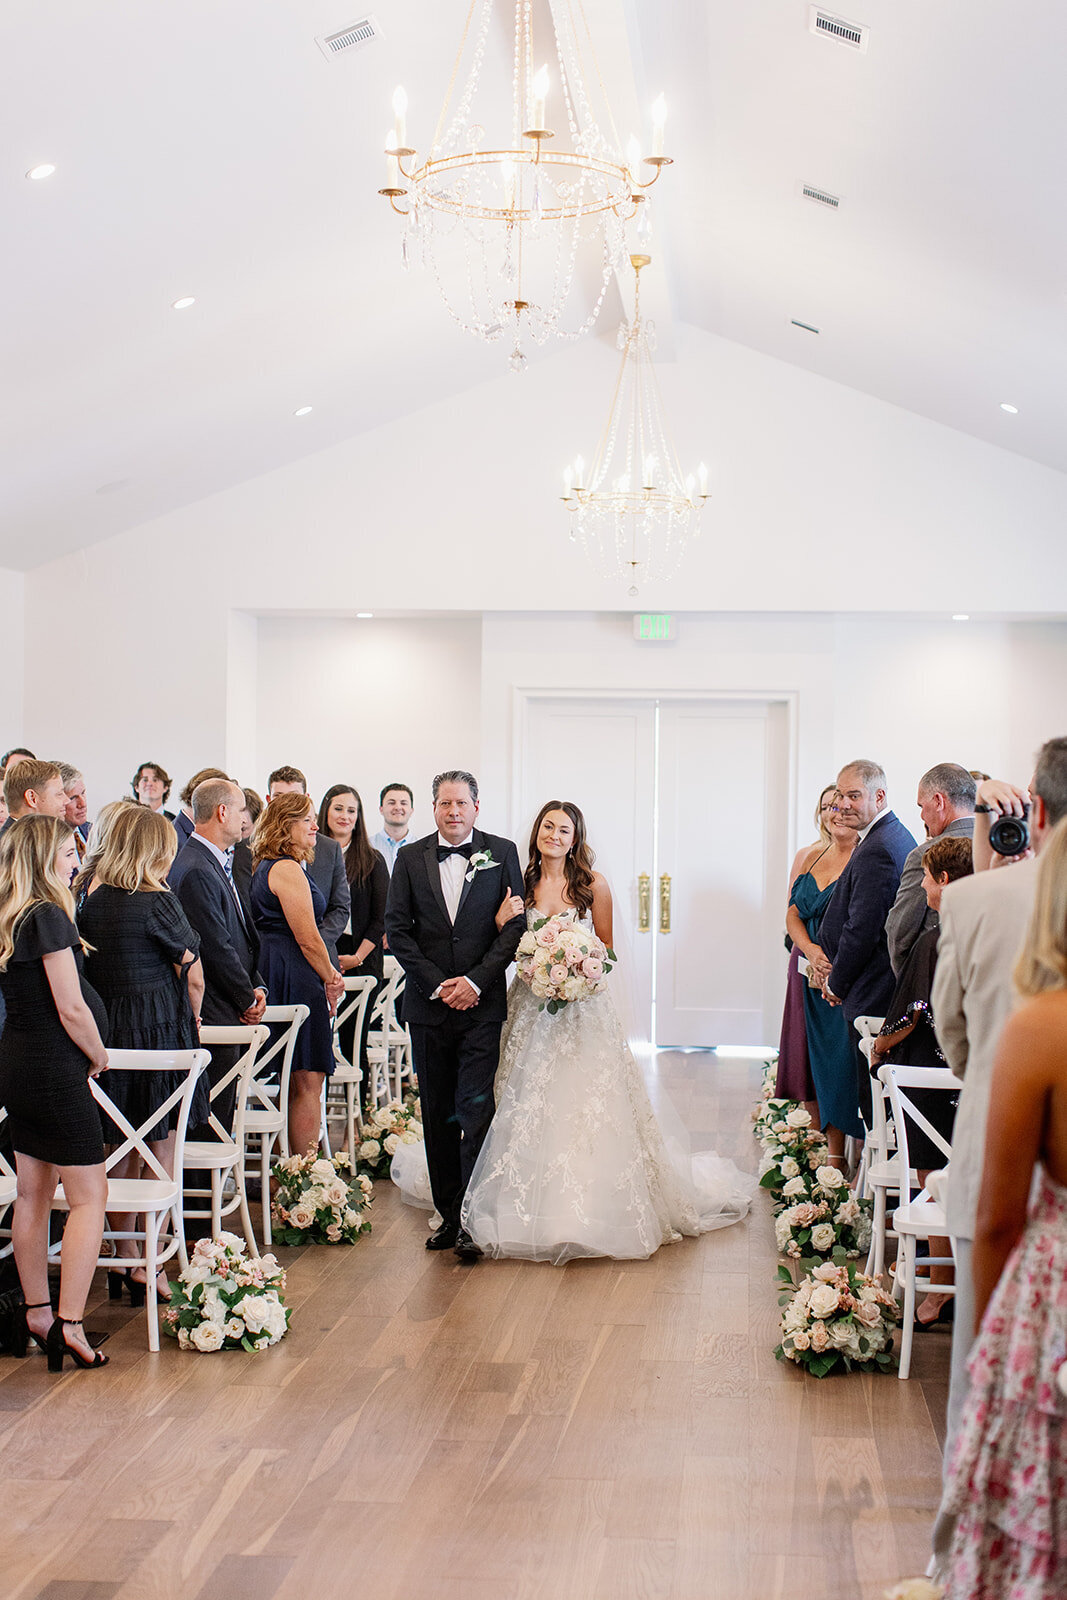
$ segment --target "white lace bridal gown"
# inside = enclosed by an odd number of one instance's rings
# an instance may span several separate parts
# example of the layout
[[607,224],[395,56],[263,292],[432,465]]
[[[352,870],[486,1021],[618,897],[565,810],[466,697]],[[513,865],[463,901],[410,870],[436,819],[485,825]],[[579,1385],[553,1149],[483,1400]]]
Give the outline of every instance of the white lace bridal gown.
[[511,986],[496,1086],[497,1111],[472,1176],[463,1205],[462,1222],[487,1255],[562,1263],[576,1257],[647,1258],[663,1244],[735,1223],[746,1215],[757,1181],[714,1153],[690,1156],[683,1131],[667,1139],[653,1111],[641,1073],[625,1039],[609,990],[551,1015],[518,977]]

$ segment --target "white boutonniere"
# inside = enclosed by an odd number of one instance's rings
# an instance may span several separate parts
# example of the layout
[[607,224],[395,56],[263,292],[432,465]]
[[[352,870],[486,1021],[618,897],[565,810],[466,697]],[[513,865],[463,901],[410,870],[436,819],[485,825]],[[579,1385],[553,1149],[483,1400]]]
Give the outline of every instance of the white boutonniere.
[[492,857],[491,850],[483,849],[473,853],[470,858],[469,869],[465,876],[465,881],[469,883],[473,881],[476,873],[500,865]]

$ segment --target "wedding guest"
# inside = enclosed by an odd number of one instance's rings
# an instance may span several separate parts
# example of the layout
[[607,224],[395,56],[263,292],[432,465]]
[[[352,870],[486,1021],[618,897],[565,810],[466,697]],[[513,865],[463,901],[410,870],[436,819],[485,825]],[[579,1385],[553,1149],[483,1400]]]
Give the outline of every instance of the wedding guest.
[[821,925],[820,943],[832,967],[823,982],[823,996],[832,1004],[841,1004],[848,1024],[861,1113],[868,1122],[872,1112],[869,1067],[853,1025],[859,1015],[883,1016],[895,986],[884,925],[896,895],[904,862],[917,842],[888,806],[885,773],[879,764],[862,760],[848,763],[838,775],[838,815],[841,822],[858,830],[859,842],[845,869]]
[[370,845],[382,856],[390,877],[399,850],[409,842],[410,822],[413,812],[413,793],[410,787],[402,783],[390,783],[380,791],[379,809],[384,825],[370,838]]
[[4,797],[9,816],[3,828],[9,828],[13,821],[23,816],[35,814],[46,815],[61,819],[65,817],[67,801],[58,763],[27,759],[8,764],[4,779]]
[[62,762],[58,764],[66,798],[65,820],[73,827],[80,860],[84,857],[86,843],[90,829],[88,818],[85,782],[82,773],[70,764]]
[[77,907],[79,911],[94,881],[95,868],[105,849],[111,823],[120,812],[134,809],[139,802],[125,798],[107,803],[99,811],[91,826],[84,856],[81,861],[74,892]]
[[169,775],[159,763],[145,762],[138,767],[131,781],[133,795],[137,802],[156,812],[160,812],[170,821],[175,821],[175,815],[164,808],[171,791],[172,781]]
[[[110,821],[103,848],[85,876],[86,895],[79,912],[79,926],[88,946],[87,977],[107,1007],[109,1044],[114,1048],[159,1051],[196,1050],[204,988],[198,938],[166,880],[177,850],[175,830],[165,817],[145,807],[123,805]],[[142,1127],[184,1081],[183,1073],[113,1071],[109,1076],[108,1094],[134,1127]],[[178,1111],[175,1106],[152,1127],[146,1139],[161,1165],[172,1174]],[[109,1291],[118,1299],[124,1283],[134,1304],[145,1302],[145,1271],[139,1267],[109,1272]],[[113,1166],[114,1178],[136,1178],[151,1174],[133,1151]],[[190,1113],[191,1124],[208,1120],[208,1092],[203,1077],[197,1083]],[[136,1241],[119,1239],[115,1247],[118,1259],[137,1255]],[[133,1230],[133,1218],[116,1216],[112,1227],[119,1233]],[[160,1270],[158,1288],[163,1300],[171,1295],[164,1270]],[[122,1141],[118,1129],[104,1129],[113,1144]]]
[[318,826],[310,799],[302,791],[272,795],[253,832],[252,912],[260,940],[260,964],[274,1004],[306,1004],[310,1014],[297,1036],[291,1074],[288,1111],[290,1151],[300,1155],[319,1147],[322,1087],[334,1066],[331,1017],[343,992],[343,976],[334,966],[319,930],[327,907],[323,895],[307,869],[315,851]]
[[[338,940],[338,966],[343,976],[370,975],[382,983],[384,922],[390,874],[380,853],[370,846],[360,796],[352,785],[336,784],[323,797],[318,816],[319,840],[326,836],[336,841],[342,850],[351,901],[351,914],[348,928]],[[366,1050],[366,1038],[372,1011],[368,1003],[358,1046],[364,1105],[369,1104],[370,1080]],[[341,1050],[348,1060],[355,1061],[354,1017],[342,1024],[338,1034]]]
[[[955,1124],[946,1200],[947,1226],[953,1241],[956,1290],[945,1450],[946,1464],[950,1458],[968,1388],[967,1364],[975,1321],[972,1257],[986,1137],[993,1063],[1000,1034],[1016,1000],[1011,974],[1033,910],[1038,861],[1031,858],[995,871],[979,871],[979,827],[977,823],[974,844],[975,873],[944,891],[940,910],[941,932],[932,998],[939,1044],[952,1071],[963,1083]],[[1067,815],[1067,737],[1049,740],[1040,751],[1032,784],[1031,837],[1038,860],[1054,825]],[[934,1564],[940,1566],[951,1541],[954,1515],[942,1507],[933,1530]],[[980,787],[980,797],[997,780],[989,780]]]
[[[786,992],[780,1038],[775,1090],[776,1096],[803,1103],[812,1117],[814,1124],[818,1125],[818,1108],[815,1089],[811,1074],[806,1033],[804,991],[808,981],[800,974],[798,962],[804,957],[795,940],[787,931],[787,947],[790,951],[787,971]],[[836,785],[832,783],[822,790],[815,811],[815,823],[818,833],[818,842],[800,848],[790,868],[787,916],[794,886],[803,869],[803,863],[816,851],[828,847],[832,841],[828,826]]]
[[936,925],[936,912],[930,909],[923,887],[923,857],[933,841],[942,837],[972,838],[974,827],[975,781],[967,770],[954,763],[941,763],[927,771],[919,781],[917,799],[926,836],[909,854],[905,862],[896,897],[887,917],[886,934],[893,971],[898,977],[912,947],[921,934]]
[[200,784],[209,780],[224,780],[228,783],[232,782],[220,768],[202,768],[192,776],[180,792],[180,808],[174,819],[174,824],[179,840],[179,849],[185,844],[194,831],[193,796],[195,790]]
[[[350,891],[340,845],[332,838],[321,834],[317,841],[313,859],[309,863],[309,873],[323,895],[326,907],[319,931],[328,951],[332,967],[338,968],[337,942],[348,926],[350,915]],[[307,794],[306,778],[300,770],[292,766],[284,766],[271,773],[268,784],[268,805],[277,796],[283,794]]]
[[0,829],[2,829],[3,825],[8,819],[8,813],[6,805],[3,798],[2,787],[0,785]]
[[[937,1042],[932,997],[940,930],[937,920],[917,938],[904,961],[882,1031],[872,1044],[872,1072],[886,1063],[923,1067],[945,1067],[945,1058]],[[923,889],[928,906],[936,919],[945,887],[973,873],[972,840],[945,833],[930,842],[923,857]],[[950,1144],[959,1095],[930,1089],[915,1088],[908,1091],[911,1102]],[[910,1164],[916,1169],[920,1186],[924,1186],[931,1171],[946,1166],[947,1157],[922,1129],[914,1125],[908,1129]],[[916,1323],[921,1329],[953,1316],[954,1298],[934,1292],[924,1296],[916,1312]],[[950,1239],[936,1236],[929,1240],[930,1257],[950,1257]],[[933,1283],[953,1283],[951,1266],[931,1266],[929,1275]]]
[[1062,1516],[1063,1486],[1067,1478],[1067,1397],[1062,1378],[1067,1336],[1067,985],[1067,820],[1061,820],[1041,852],[1033,913],[1014,977],[1023,1004],[1003,1029],[993,1070],[992,1099],[997,1111],[989,1122],[973,1250],[974,1312],[980,1330],[969,1361],[971,1385],[948,1471],[944,1508],[954,1519],[954,1533],[943,1572],[946,1600],[982,1600],[994,1596],[1026,1596],[1028,1600],[1062,1600],[1067,1572],[1067,1524]]
[[[92,1347],[82,1325],[85,1303],[100,1253],[107,1191],[101,1119],[87,1081],[107,1070],[106,1016],[102,1002],[82,976],[83,947],[74,924],[70,882],[78,862],[70,826],[54,816],[36,815],[13,822],[0,845],[0,985],[8,1014],[0,1045],[0,1100],[6,1107],[17,1172],[17,1197],[12,1224],[12,1242],[25,1302],[25,1332],[48,1353],[50,1370],[60,1370],[68,1353],[78,1367],[103,1366],[108,1358]],[[62,1181],[68,1213],[63,1238],[58,1315],[53,1319],[48,1282],[49,1219],[57,1182]]]
[[820,941],[824,922],[858,842],[858,829],[851,820],[846,820],[838,805],[835,785],[825,823],[829,843],[818,842],[805,853],[792,887],[787,915],[787,929],[798,951],[808,960],[811,976],[802,989],[808,1056],[815,1089],[820,1126],[826,1134],[831,1164],[846,1169],[845,1138],[863,1137],[850,1032],[843,1010],[826,1001],[821,987],[831,967]]
[[248,901],[251,893],[252,865],[250,838],[256,822],[263,809],[263,801],[256,791],[248,787],[242,787],[245,803],[241,813],[241,836],[234,847],[232,859],[232,871],[234,882],[238,887],[242,900]]
[[4,754],[0,763],[0,782],[13,758],[35,760],[36,758],[33,752],[21,747],[15,747]]

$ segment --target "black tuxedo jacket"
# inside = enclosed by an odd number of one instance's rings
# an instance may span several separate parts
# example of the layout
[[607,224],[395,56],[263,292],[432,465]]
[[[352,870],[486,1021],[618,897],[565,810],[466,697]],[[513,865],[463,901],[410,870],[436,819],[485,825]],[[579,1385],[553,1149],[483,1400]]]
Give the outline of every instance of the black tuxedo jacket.
[[255,1000],[254,988],[265,987],[257,969],[259,945],[247,899],[242,895],[243,923],[224,869],[210,850],[206,849],[193,837],[178,852],[167,881],[179,899],[193,928],[200,936],[200,952],[206,989],[201,1014],[206,1025],[235,1025]]
[[884,1015],[895,988],[885,929],[886,920],[895,900],[905,861],[916,843],[909,830],[892,814],[879,819],[856,847],[835,888],[819,931],[819,945],[833,964],[828,987],[842,1001],[846,1016]]
[[[389,950],[405,970],[406,982],[402,1003],[405,1022],[428,1024],[460,1016],[476,1022],[503,1021],[506,1015],[506,971],[525,928],[525,915],[518,915],[498,933],[494,918],[507,889],[521,894],[523,881],[516,848],[511,841],[475,830],[472,839],[473,851],[489,850],[494,864],[465,881],[454,925],[449,921],[436,853],[437,832],[406,846],[397,856],[390,882],[385,921]],[[480,990],[480,1001],[471,1011],[458,1013],[430,997],[446,977],[467,976]]]

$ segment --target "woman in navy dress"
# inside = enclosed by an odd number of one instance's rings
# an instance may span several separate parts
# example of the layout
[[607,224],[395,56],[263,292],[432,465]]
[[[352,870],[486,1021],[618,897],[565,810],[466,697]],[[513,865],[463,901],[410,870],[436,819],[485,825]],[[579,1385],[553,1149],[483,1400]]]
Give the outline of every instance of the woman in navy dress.
[[[818,1107],[808,1054],[804,993],[807,982],[797,967],[802,954],[793,940],[787,937],[789,957],[775,1090],[776,1096],[801,1102],[818,1124]],[[828,825],[837,785],[831,784],[822,790],[815,811],[815,822],[819,837],[815,843],[798,850],[789,873],[789,894],[811,854],[832,843]]]
[[[859,1109],[854,1062],[847,1022],[841,1007],[832,1007],[810,983],[803,991],[809,1063],[816,1090],[821,1128],[826,1134],[832,1164],[845,1167],[844,1137],[863,1138],[863,1127]],[[837,883],[858,840],[858,831],[844,822],[835,808],[831,810],[827,824],[831,839],[830,845],[816,845],[810,850],[793,885],[787,917],[788,932],[819,980],[830,971],[830,965],[818,942],[820,928]]]
[[310,1015],[297,1036],[290,1083],[288,1114],[289,1149],[300,1156],[318,1147],[323,1080],[333,1072],[332,1015],[344,990],[342,974],[334,968],[318,929],[326,910],[325,899],[305,868],[314,857],[314,842],[319,828],[309,796],[298,792],[275,795],[262,812],[252,836],[253,872],[251,894],[252,914],[260,940],[259,966],[274,1005],[307,1004]]
[[[17,1171],[17,1195],[12,1226],[14,1252],[25,1300],[25,1332],[48,1352],[50,1370],[60,1370],[68,1353],[79,1367],[103,1366],[108,1359],[91,1347],[80,1322],[100,1251],[107,1191],[101,1119],[88,1080],[107,1071],[104,1004],[82,977],[82,944],[73,920],[74,904],[69,885],[79,861],[71,826],[53,817],[32,814],[10,824],[0,844],[0,985],[6,1006],[6,1021],[0,1041],[0,1102],[6,1106]],[[48,1286],[48,1235],[51,1204],[60,1179],[67,1199],[68,1216],[63,1239],[58,1316],[53,1319]]]

